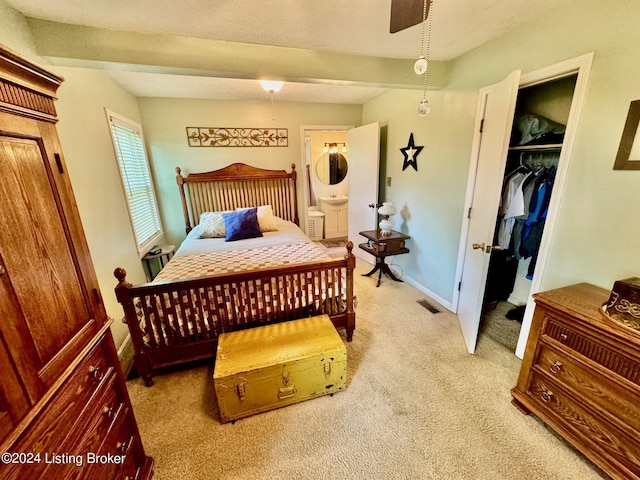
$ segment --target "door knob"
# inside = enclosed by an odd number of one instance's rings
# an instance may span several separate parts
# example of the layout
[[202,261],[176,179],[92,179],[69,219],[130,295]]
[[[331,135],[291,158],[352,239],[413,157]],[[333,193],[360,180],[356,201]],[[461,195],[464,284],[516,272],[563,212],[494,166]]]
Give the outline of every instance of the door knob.
[[477,249],[484,250],[485,248],[485,244],[484,242],[482,243],[473,243],[472,246],[473,249]]

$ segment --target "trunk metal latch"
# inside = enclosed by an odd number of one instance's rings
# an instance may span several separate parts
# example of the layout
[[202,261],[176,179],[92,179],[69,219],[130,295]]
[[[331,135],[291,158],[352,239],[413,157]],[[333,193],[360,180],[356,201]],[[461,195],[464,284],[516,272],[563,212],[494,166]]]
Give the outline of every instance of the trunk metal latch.
[[242,382],[244,383],[240,383],[236,384],[236,389],[238,396],[240,400],[244,400],[244,399],[246,395],[246,383]]

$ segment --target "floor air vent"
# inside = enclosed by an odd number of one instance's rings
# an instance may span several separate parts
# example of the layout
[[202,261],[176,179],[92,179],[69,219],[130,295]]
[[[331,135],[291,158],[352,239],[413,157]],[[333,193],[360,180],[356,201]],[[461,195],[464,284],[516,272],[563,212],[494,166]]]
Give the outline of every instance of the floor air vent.
[[425,300],[420,300],[416,303],[418,303],[429,311],[434,314],[440,313],[440,311],[428,302]]

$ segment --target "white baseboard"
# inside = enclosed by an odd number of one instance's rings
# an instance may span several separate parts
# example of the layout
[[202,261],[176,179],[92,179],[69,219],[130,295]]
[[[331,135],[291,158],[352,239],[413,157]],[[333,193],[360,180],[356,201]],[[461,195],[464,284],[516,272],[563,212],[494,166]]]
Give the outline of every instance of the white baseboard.
[[439,295],[425,287],[413,279],[407,276],[402,279],[435,301],[450,312],[455,314],[455,312],[450,301],[446,300]]
[[126,379],[130,371],[133,366],[133,354],[134,352],[130,334],[127,335],[117,351],[122,370]]
[[130,343],[131,343],[131,336],[132,335],[128,334],[127,335],[118,349],[118,356],[121,357]]

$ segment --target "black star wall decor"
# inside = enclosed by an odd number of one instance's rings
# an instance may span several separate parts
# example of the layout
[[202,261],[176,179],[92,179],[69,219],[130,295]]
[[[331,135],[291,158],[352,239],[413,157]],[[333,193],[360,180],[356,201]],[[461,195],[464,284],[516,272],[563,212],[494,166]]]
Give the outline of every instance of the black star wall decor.
[[411,133],[409,139],[407,147],[400,148],[400,150],[404,156],[403,171],[411,165],[416,171],[418,170],[417,163],[417,157],[424,147],[425,146],[416,146],[414,140],[413,133]]

